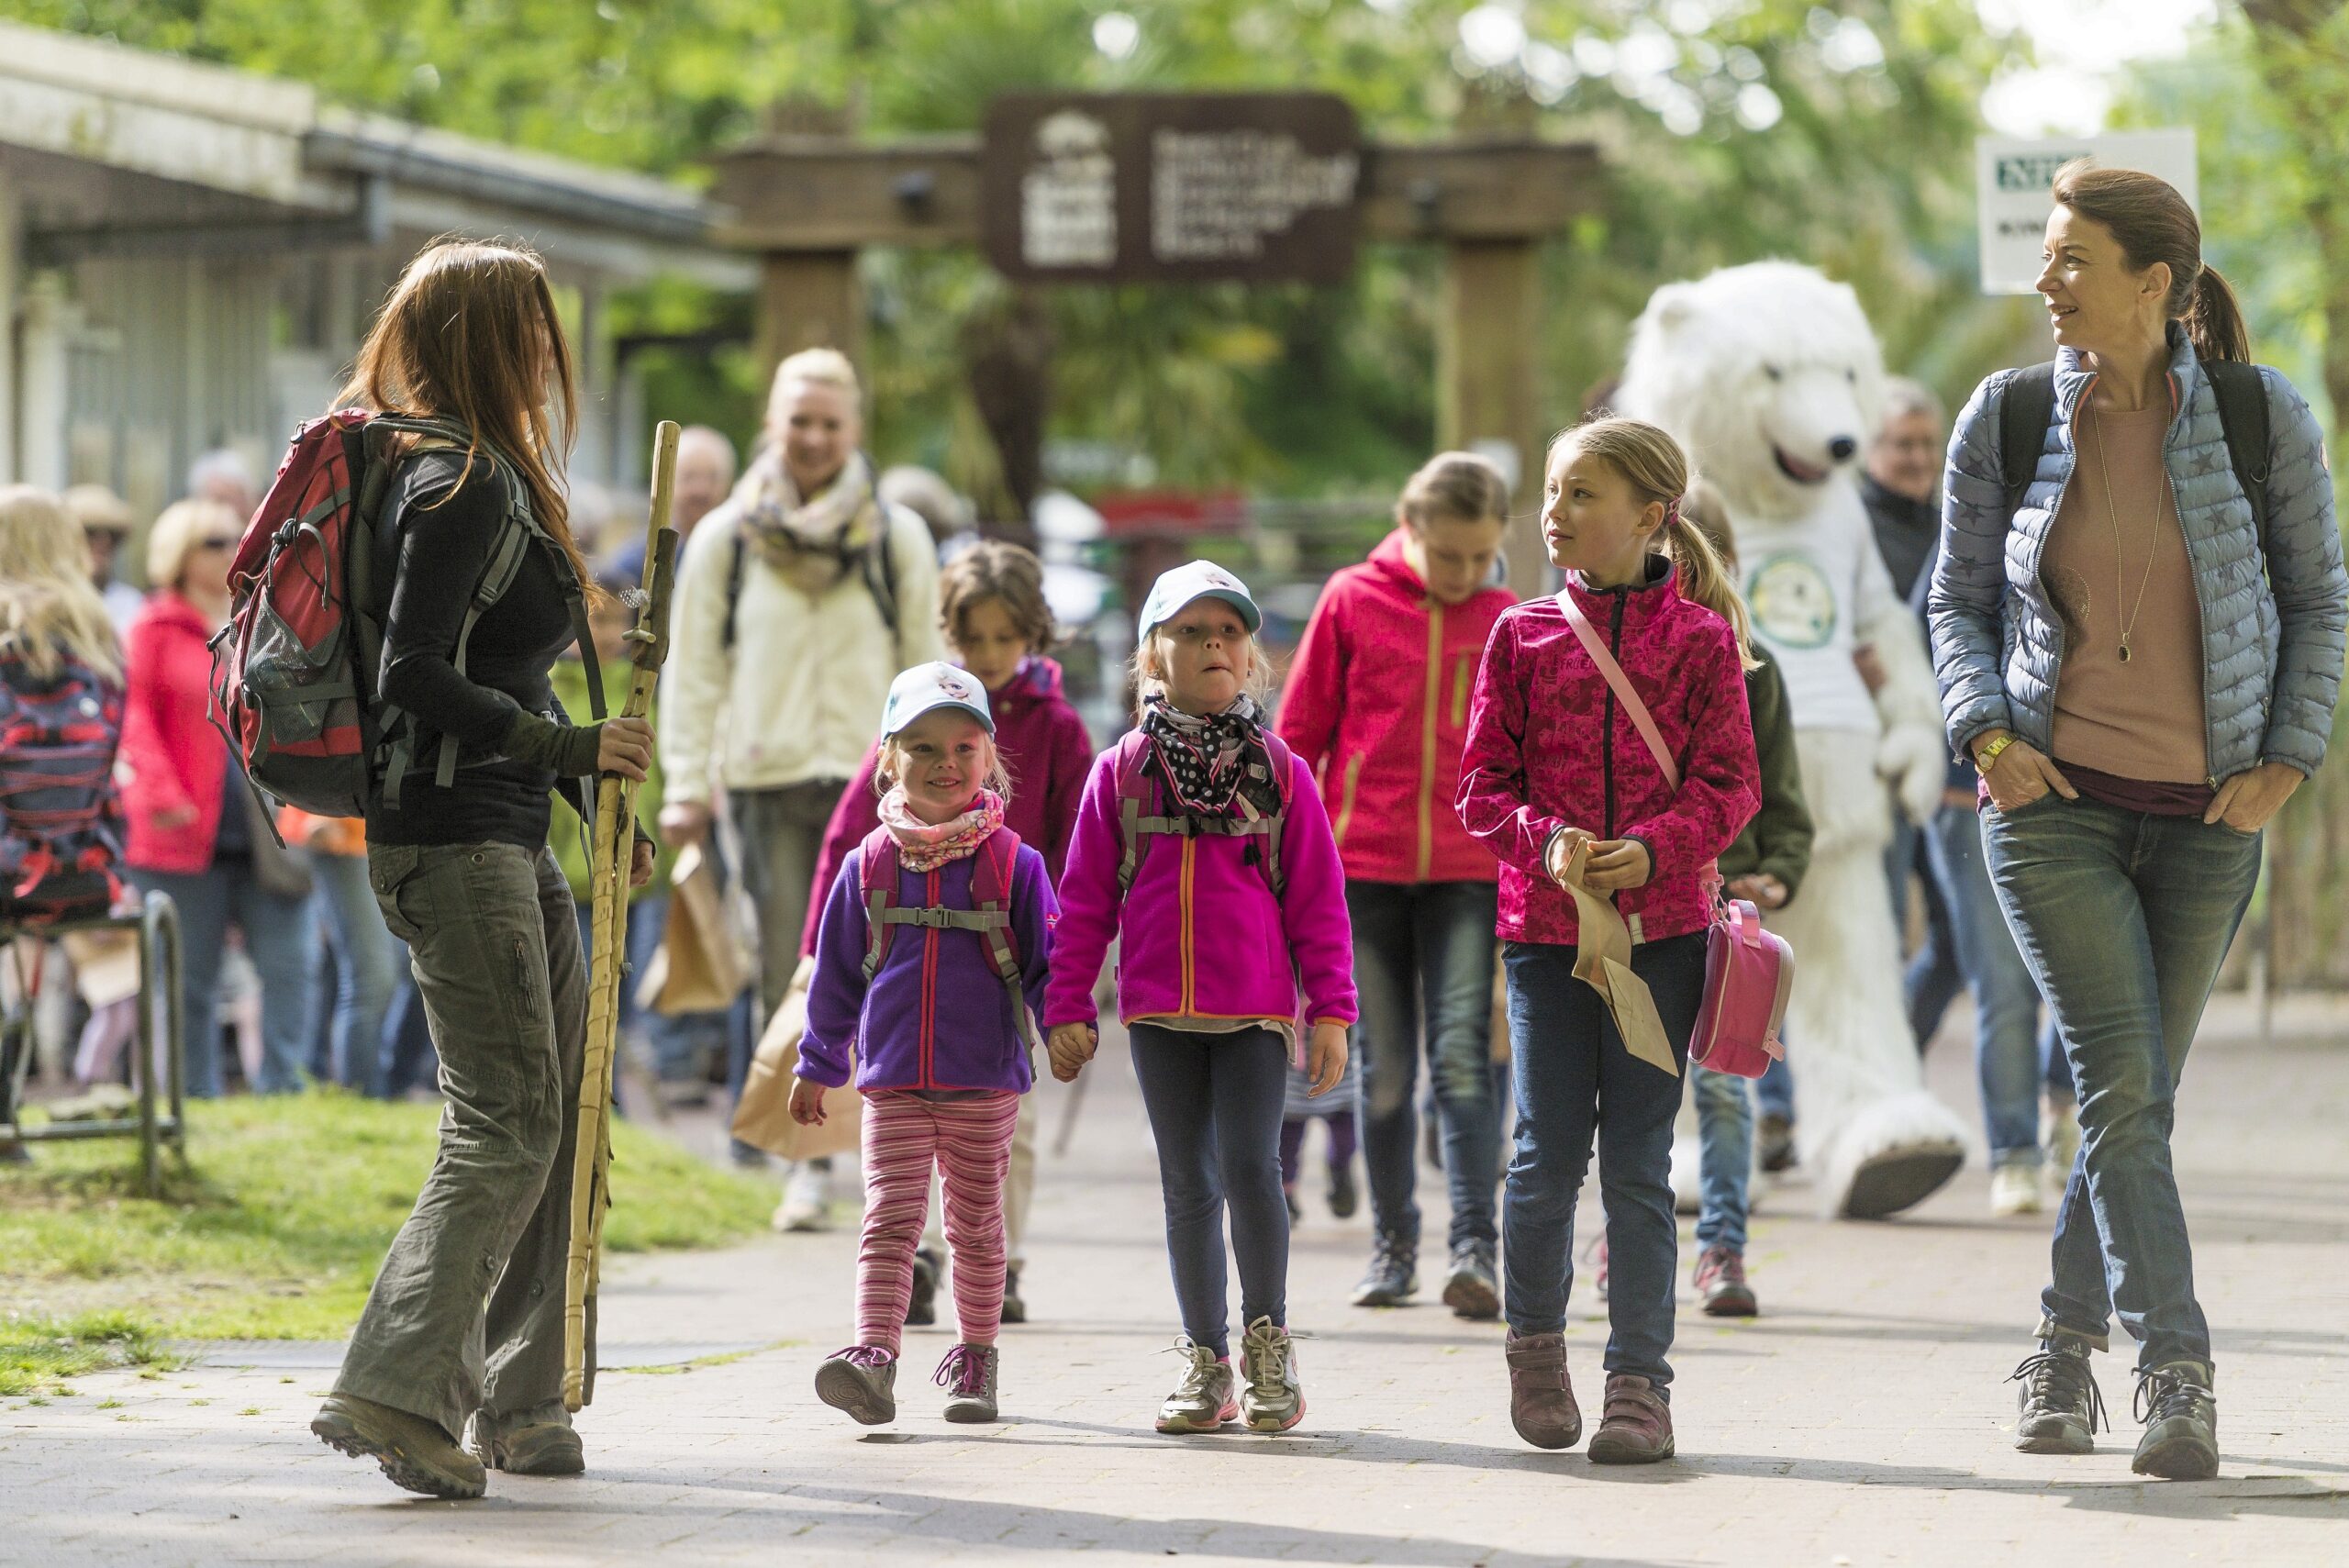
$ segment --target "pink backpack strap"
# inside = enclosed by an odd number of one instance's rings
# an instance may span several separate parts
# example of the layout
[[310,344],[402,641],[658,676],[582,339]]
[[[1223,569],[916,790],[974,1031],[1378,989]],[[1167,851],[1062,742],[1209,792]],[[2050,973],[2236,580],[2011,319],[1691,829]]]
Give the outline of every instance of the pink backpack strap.
[[885,917],[899,889],[900,859],[896,844],[885,828],[876,828],[862,841],[860,857],[860,895],[865,909],[868,931],[863,976],[869,986],[884,962],[891,940],[893,923]]
[[1556,596],[1573,630],[1634,724],[1673,791],[1679,789],[1679,770],[1644,702],[1567,588],[1562,588]]

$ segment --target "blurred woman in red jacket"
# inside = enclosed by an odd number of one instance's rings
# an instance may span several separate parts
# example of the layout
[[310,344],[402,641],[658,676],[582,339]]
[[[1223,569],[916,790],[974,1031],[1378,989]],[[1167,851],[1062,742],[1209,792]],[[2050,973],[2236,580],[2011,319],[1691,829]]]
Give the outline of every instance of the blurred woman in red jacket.
[[1358,1036],[1366,1071],[1362,1137],[1375,1224],[1375,1257],[1353,1300],[1359,1306],[1398,1306],[1416,1291],[1420,1215],[1415,1200],[1416,1086],[1423,1023],[1451,1195],[1450,1263],[1442,1297],[1460,1316],[1488,1319],[1498,1313],[1496,1265],[1499,1112],[1491,1067],[1491,1006],[1496,940],[1496,859],[1464,830],[1454,808],[1472,684],[1490,629],[1515,595],[1493,583],[1509,497],[1506,479],[1489,461],[1468,452],[1435,456],[1406,484],[1397,507],[1397,526],[1363,564],[1334,574],[1310,618],[1283,695],[1277,731],[1317,774],[1344,864],[1362,1013]]
[[164,510],[150,532],[147,565],[154,592],[127,633],[127,697],[121,747],[128,867],[139,888],[168,893],[178,906],[183,936],[183,976],[187,1037],[186,1089],[194,1096],[216,1096],[221,1088],[215,995],[226,935],[237,929],[260,979],[262,1055],[254,1087],[264,1094],[299,1090],[307,985],[304,952],[308,878],[300,862],[277,844],[225,740],[210,722],[208,641],[230,612],[228,567],[245,524],[221,502],[187,499]]

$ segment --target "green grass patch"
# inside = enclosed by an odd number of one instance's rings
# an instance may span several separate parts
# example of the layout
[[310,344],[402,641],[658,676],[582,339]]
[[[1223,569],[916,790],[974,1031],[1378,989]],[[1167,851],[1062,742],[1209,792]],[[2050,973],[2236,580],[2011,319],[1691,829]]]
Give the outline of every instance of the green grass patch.
[[64,1380],[95,1372],[133,1365],[169,1364],[171,1359],[159,1347],[148,1328],[127,1314],[117,1311],[85,1314],[67,1321],[11,1315],[0,1319],[0,1396],[31,1396],[47,1389],[54,1393],[71,1393]]
[[[388,1244],[412,1206],[437,1149],[437,1106],[377,1102],[330,1090],[296,1095],[190,1104],[187,1169],[166,1161],[164,1190],[159,1200],[138,1196],[136,1144],[112,1140],[37,1146],[31,1166],[0,1167],[0,1296],[20,1314],[31,1341],[61,1334],[76,1345],[121,1342],[77,1330],[86,1312],[112,1311],[127,1334],[162,1338],[338,1339],[353,1324]],[[623,1121],[615,1127],[614,1206],[606,1227],[606,1245],[614,1252],[714,1247],[758,1232],[774,1199],[768,1184],[703,1162],[679,1147]]]

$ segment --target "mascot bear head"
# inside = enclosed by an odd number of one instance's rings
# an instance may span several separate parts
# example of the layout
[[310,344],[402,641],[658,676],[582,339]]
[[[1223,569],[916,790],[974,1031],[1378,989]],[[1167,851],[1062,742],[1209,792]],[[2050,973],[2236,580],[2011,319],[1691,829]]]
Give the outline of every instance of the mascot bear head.
[[1879,423],[1884,375],[1880,350],[1853,290],[1804,265],[1776,261],[1737,266],[1657,289],[1636,324],[1617,405],[1623,414],[1661,424],[1682,441],[1701,475],[1720,489],[1732,514],[1783,520],[1810,514],[1831,484],[1847,483]]

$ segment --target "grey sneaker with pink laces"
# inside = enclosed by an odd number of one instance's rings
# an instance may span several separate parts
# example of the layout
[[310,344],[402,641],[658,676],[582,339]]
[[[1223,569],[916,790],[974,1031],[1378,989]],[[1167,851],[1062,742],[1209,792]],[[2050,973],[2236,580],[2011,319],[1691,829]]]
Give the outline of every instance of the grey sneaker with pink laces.
[[934,1375],[934,1381],[950,1391],[942,1417],[949,1422],[970,1424],[992,1423],[999,1418],[996,1393],[998,1353],[996,1346],[959,1343],[947,1353]]
[[822,1401],[849,1414],[861,1424],[878,1426],[895,1419],[894,1385],[897,1361],[894,1353],[879,1346],[857,1345],[840,1351],[818,1365],[815,1379],[816,1391]]

